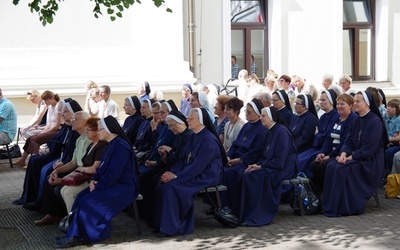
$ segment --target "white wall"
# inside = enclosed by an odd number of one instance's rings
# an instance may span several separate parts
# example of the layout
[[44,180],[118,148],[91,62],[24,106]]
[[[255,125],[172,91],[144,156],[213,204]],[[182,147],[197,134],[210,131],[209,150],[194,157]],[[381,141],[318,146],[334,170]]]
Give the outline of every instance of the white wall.
[[279,73],[277,74],[299,75],[304,78],[309,82],[321,87],[322,76],[327,73],[333,74],[336,79],[341,75],[342,67],[342,0],[270,0],[268,13],[269,17],[269,26],[268,30],[270,34],[269,38],[270,44],[269,48],[270,56],[270,68]]
[[87,80],[91,79],[100,84],[106,83],[110,85],[114,93],[136,93],[136,83],[145,80],[149,81],[153,89],[158,89],[166,92],[179,90],[184,82],[194,83],[193,75],[189,70],[189,65],[183,59],[182,1],[168,1],[167,6],[174,10],[172,14],[166,12],[164,8],[156,8],[151,1],[144,1],[140,4],[135,3],[130,10],[123,12],[123,18],[111,23],[108,16],[101,17],[97,19],[92,15],[93,2],[85,0],[70,0],[61,3],[53,24],[43,27],[39,21],[36,13],[31,14],[27,4],[28,0],[22,0],[18,6],[14,6],[11,1],[0,1],[0,84],[3,88],[8,90],[8,96],[21,96],[25,94],[27,89],[38,88],[39,90],[50,89],[60,93],[69,94],[84,93],[84,84]]
[[221,0],[217,1],[213,0],[195,0],[196,38],[196,51],[195,49],[196,57],[195,59],[196,63],[195,75],[199,83],[208,84],[221,84],[228,80],[230,75],[230,69],[231,65],[230,60],[230,43],[231,39],[230,24],[230,0]]
[[393,83],[398,87],[400,87],[400,45],[400,1],[396,0],[390,0],[389,7],[389,19],[388,23],[389,25],[388,32],[389,36],[388,41],[388,71],[389,79]]

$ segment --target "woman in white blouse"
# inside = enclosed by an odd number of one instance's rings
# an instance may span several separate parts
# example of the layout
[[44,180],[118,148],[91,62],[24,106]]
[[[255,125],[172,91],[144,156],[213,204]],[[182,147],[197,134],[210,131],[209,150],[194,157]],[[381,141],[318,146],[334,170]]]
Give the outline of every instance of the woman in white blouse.
[[232,144],[232,143],[236,138],[239,133],[239,132],[245,123],[245,121],[239,117],[239,115],[240,111],[243,106],[243,101],[236,97],[233,97],[226,103],[224,111],[225,117],[229,119],[229,120],[226,124],[224,130],[224,141],[223,145],[225,149],[226,150],[230,150],[229,149]]

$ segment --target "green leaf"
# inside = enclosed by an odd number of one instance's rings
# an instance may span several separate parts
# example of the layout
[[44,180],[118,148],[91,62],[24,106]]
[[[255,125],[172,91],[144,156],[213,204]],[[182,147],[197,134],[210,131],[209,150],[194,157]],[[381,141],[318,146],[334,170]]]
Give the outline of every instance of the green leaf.
[[123,11],[124,9],[125,8],[121,5],[117,5],[117,9],[118,7],[119,11]]
[[94,14],[95,18],[98,18],[99,17],[97,13]]
[[104,2],[104,6],[109,7],[111,6],[111,3],[109,1],[105,1],[107,2]]
[[108,8],[107,11],[108,14],[110,15],[114,13],[114,10],[110,8]]
[[19,1],[20,0],[13,0],[13,4],[16,5],[18,5]]
[[51,24],[53,21],[53,17],[50,17],[46,18],[47,23]]
[[45,28],[46,24],[46,21],[44,20],[43,19],[42,24]]
[[170,13],[173,13],[172,9],[168,8],[165,10]]
[[121,12],[117,12],[116,15],[117,16],[120,18],[122,18],[122,13]]
[[116,17],[114,16],[110,16],[111,21],[115,21],[116,19]]

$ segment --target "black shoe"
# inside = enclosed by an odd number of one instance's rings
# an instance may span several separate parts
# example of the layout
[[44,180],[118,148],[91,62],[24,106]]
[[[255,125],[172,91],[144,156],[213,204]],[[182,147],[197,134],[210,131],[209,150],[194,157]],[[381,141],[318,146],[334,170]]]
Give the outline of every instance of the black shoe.
[[62,239],[56,241],[55,248],[67,248],[82,245],[82,241],[80,239],[76,238],[72,238],[70,239],[66,238],[62,238]]
[[241,227],[249,227],[249,226],[246,222],[242,222],[238,225]]
[[22,205],[24,203],[24,199],[22,197],[18,199],[13,201],[12,204],[15,205]]
[[33,203],[25,203],[21,206],[25,209],[32,211],[39,211],[40,209],[35,202],[31,202]]
[[154,235],[159,238],[162,238],[173,237],[171,236],[161,232],[159,232]]

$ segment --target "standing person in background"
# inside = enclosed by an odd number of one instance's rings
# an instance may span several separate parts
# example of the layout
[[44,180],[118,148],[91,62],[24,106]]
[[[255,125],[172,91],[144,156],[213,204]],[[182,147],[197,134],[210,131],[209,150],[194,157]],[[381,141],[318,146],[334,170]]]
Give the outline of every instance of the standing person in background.
[[100,95],[104,102],[104,103],[99,109],[99,118],[107,117],[109,115],[113,116],[114,118],[118,119],[119,115],[119,110],[118,106],[116,102],[110,98],[111,92],[111,90],[109,86],[107,85],[102,85],[100,88]]
[[351,88],[352,79],[349,75],[345,74],[346,75],[342,75],[339,79],[339,84],[342,89],[342,93],[345,93],[350,95],[354,97],[354,96],[356,92],[355,90]]
[[3,96],[2,91],[0,88],[0,143],[2,144],[6,144],[11,142],[14,138],[16,134],[17,128],[17,115],[14,106],[8,99]]
[[251,55],[251,63],[252,61],[251,66],[251,74],[253,74],[257,75],[258,66],[257,66],[254,61],[254,57],[255,56]]
[[191,85],[189,83],[185,83],[182,87],[182,99],[181,99],[179,111],[186,117],[188,116],[191,108],[189,101],[190,96],[193,92]]
[[138,91],[140,103],[147,99],[150,99],[149,95],[150,95],[151,90],[150,86],[148,82],[145,82],[141,84],[138,84]]
[[237,60],[236,56],[231,56],[231,78],[236,79],[238,79],[239,70],[239,66],[236,61],[237,61]]
[[43,130],[46,124],[47,116],[47,107],[44,101],[42,100],[41,95],[37,90],[32,90],[28,92],[27,93],[27,97],[26,99],[31,101],[32,103],[36,105],[36,110],[35,115],[31,120],[26,126],[20,128],[20,133],[21,137],[25,139],[25,140],[31,136],[39,133]]
[[94,100],[91,97],[91,90],[93,89],[97,89],[98,87],[98,86],[94,81],[90,80],[86,83],[85,88],[87,95],[85,101],[85,111],[88,112],[92,109],[92,104],[94,104]]
[[100,114],[99,113],[100,107],[103,107],[104,105],[104,99],[103,101],[100,94],[100,90],[98,88],[94,88],[90,90],[90,97],[92,101],[90,102],[90,106],[88,110],[88,113],[93,117],[99,117]]

